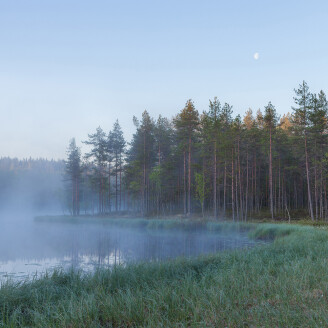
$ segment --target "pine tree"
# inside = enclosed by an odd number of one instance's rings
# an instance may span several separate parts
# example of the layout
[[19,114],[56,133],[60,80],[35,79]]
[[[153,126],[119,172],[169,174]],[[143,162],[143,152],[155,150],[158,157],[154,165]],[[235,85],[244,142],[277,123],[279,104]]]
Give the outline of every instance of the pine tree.
[[188,186],[187,209],[187,215],[190,216],[191,212],[191,176],[192,154],[192,143],[195,139],[197,130],[199,123],[199,114],[194,105],[190,98],[186,103],[185,107],[177,116],[174,121],[178,136],[181,143],[184,154],[184,163],[186,156],[186,151],[188,155]]
[[125,150],[126,143],[120,125],[117,119],[113,127],[113,131],[110,132],[108,138],[108,146],[113,157],[114,165],[115,185],[115,211],[121,210],[121,199],[122,195],[121,192],[122,178],[123,162]]
[[283,114],[283,115],[280,120],[279,125],[280,128],[288,132],[292,127],[292,118],[290,113],[288,112],[287,114]]
[[311,101],[311,109],[309,112],[309,139],[313,145],[311,158],[313,159],[314,173],[314,197],[315,219],[323,218],[323,209],[324,187],[323,180],[324,176],[323,171],[323,163],[325,150],[327,143],[327,136],[326,132],[328,127],[327,120],[327,101],[325,93],[321,90],[319,94],[320,95],[312,94]]
[[[165,173],[168,169],[168,163],[172,151],[173,131],[171,124],[168,119],[160,115],[157,120],[154,127],[154,138],[155,146],[157,154],[157,162],[153,168],[151,174],[150,178],[154,185],[155,196],[156,200],[156,211],[158,215],[163,202],[163,197],[166,193],[167,196],[169,192],[167,188],[171,179],[167,179],[168,177]],[[172,169],[169,173],[169,175],[173,175]]]
[[246,113],[243,119],[243,122],[247,130],[248,130],[252,129],[255,125],[254,117],[253,116],[253,112],[251,108],[249,108],[246,112]]
[[105,206],[106,174],[106,168],[108,160],[108,147],[106,135],[102,129],[98,126],[96,133],[88,135],[89,140],[82,142],[88,145],[92,146],[91,151],[85,154],[85,159],[91,159],[93,174],[91,178],[93,184],[98,191],[98,213],[105,213]]
[[81,153],[80,148],[76,146],[75,137],[70,140],[69,146],[67,152],[67,159],[65,163],[66,168],[65,172],[68,179],[70,181],[72,198],[71,205],[72,203],[72,215],[80,215],[80,199],[79,195],[80,193],[81,175],[82,171],[81,164]]
[[250,107],[246,112],[243,120],[243,124],[245,128],[244,133],[244,140],[246,151],[246,179],[245,192],[245,196],[244,217],[246,222],[247,220],[249,208],[253,211],[254,203],[254,198],[255,194],[254,189],[254,167],[250,166],[250,163],[254,165],[255,164],[257,149],[258,148],[256,142],[258,135],[258,131],[255,118],[253,116],[253,112]]
[[294,111],[294,129],[297,129],[300,134],[300,137],[304,139],[304,144],[305,162],[307,183],[308,203],[309,211],[312,221],[314,220],[311,191],[310,178],[309,158],[308,153],[308,139],[309,119],[311,104],[311,95],[307,83],[304,81],[300,84],[298,89],[294,89],[295,93],[294,101],[298,107],[291,107]]
[[137,130],[133,136],[130,148],[127,154],[127,168],[126,166],[127,182],[136,198],[138,193],[140,195],[139,208],[143,216],[144,215],[148,215],[150,208],[150,182],[149,175],[156,159],[154,143],[154,122],[147,111],[144,111],[142,115],[142,119],[140,123],[134,116],[134,122],[136,126]]
[[[218,99],[215,97],[213,101],[210,101],[208,116],[209,118],[209,131],[210,142],[213,146],[213,204],[213,213],[215,220],[217,217],[218,212],[217,207],[217,177],[218,153],[219,135],[221,128],[221,123],[220,119],[221,113],[221,105]],[[229,115],[229,111],[226,115]],[[227,109],[227,106],[224,108]]]
[[272,136],[275,131],[275,130],[277,123],[277,116],[275,108],[270,101],[265,108],[264,122],[266,130],[268,130],[269,136],[269,181],[270,203],[270,208],[271,216],[272,220],[274,218],[273,201],[273,183],[272,162]]
[[[221,150],[222,157],[224,158],[223,191],[223,216],[225,216],[229,197],[228,196],[228,192],[227,187],[228,189],[229,167],[229,163],[231,163],[231,187],[233,190],[233,162],[234,142],[232,129],[233,123],[233,119],[232,115],[233,113],[232,106],[226,102],[223,107],[220,115],[221,131],[221,136],[220,140]],[[234,212],[234,199],[235,198],[231,197],[231,206],[233,219],[235,219]]]

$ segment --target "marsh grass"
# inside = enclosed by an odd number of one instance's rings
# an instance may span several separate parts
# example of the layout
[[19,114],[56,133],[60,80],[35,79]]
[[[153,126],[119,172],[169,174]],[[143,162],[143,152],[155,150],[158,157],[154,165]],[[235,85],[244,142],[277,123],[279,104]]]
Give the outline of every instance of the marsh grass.
[[[303,227],[294,225],[252,224],[251,235],[258,238],[274,238],[274,243],[249,249],[224,252],[194,259],[177,259],[161,263],[144,263],[122,267],[118,266],[111,270],[100,270],[88,275],[75,272],[55,272],[35,281],[16,283],[9,281],[0,288],[0,299],[1,325],[8,327],[185,327],[322,327],[328,326],[328,235],[326,231],[311,227]],[[212,224],[208,228],[214,229],[216,225]]]
[[49,223],[72,224],[89,224],[89,223],[113,226],[120,228],[128,228],[137,229],[135,228],[154,230],[170,230],[197,231],[201,231],[201,230],[217,232],[224,231],[245,231],[256,227],[254,224],[240,222],[234,223],[230,221],[214,221],[201,219],[197,217],[190,219],[173,219],[169,217],[160,219],[152,218],[147,219],[143,218],[116,218],[92,216],[81,216],[77,217],[71,216],[36,216],[33,221],[40,223]]

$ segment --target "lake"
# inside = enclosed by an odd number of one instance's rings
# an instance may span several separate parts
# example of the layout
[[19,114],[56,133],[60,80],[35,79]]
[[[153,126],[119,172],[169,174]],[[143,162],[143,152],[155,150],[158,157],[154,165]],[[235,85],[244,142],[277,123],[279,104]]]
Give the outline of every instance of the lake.
[[249,239],[246,231],[210,232],[203,229],[196,229],[189,231],[178,229],[155,229],[120,227],[106,223],[97,222],[93,223],[62,223],[34,222],[32,216],[24,219],[20,216],[11,217],[7,214],[0,222],[2,227],[0,233],[0,280],[11,278],[15,280],[37,277],[56,268],[67,270],[73,268],[86,272],[90,272],[100,267],[111,267],[115,265],[123,265],[127,263],[145,261],[161,261],[178,257],[193,257],[203,254],[208,254],[230,249],[250,247],[264,242]]

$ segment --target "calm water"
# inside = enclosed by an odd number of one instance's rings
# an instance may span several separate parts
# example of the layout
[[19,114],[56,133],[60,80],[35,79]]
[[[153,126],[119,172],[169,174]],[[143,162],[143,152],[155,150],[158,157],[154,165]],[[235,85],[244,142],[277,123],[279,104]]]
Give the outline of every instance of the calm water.
[[214,253],[223,250],[253,246],[260,242],[248,239],[247,233],[232,232],[218,233],[202,231],[145,230],[141,229],[119,228],[100,223],[90,224],[47,223],[33,222],[33,218],[26,220],[20,220],[16,217],[9,221],[7,215],[6,219],[0,220],[1,225],[0,238],[0,281],[10,277],[14,279],[24,279],[39,275],[57,268],[69,269],[73,267],[88,272],[98,267],[109,267],[130,262],[147,261],[160,261],[181,256],[193,257],[202,254]]

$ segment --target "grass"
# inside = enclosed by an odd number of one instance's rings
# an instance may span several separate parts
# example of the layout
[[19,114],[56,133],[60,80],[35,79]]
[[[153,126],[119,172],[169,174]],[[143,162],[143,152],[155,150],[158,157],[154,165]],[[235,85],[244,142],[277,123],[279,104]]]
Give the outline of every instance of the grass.
[[[85,275],[74,272],[57,272],[34,281],[17,283],[9,282],[3,285],[0,290],[0,301],[1,325],[7,327],[181,327],[328,327],[328,234],[324,229],[286,224],[259,224],[252,226],[251,235],[258,238],[275,238],[273,243],[243,251],[232,251],[191,259],[179,259],[162,263],[145,263],[124,267],[117,267],[113,270],[100,270],[93,274]],[[215,228],[215,223],[204,223],[210,230]]]
[[72,217],[74,216],[38,216],[33,219],[40,223],[46,223],[87,224],[92,223],[108,225],[125,228],[123,227],[138,229],[136,228],[154,230],[197,230],[203,230],[216,232],[221,231],[235,231],[239,229],[250,229],[255,227],[255,225],[243,223],[234,223],[230,221],[209,221],[196,217],[192,219],[173,219],[169,217],[162,219],[158,219],[132,218],[114,218],[108,217],[86,216]]

